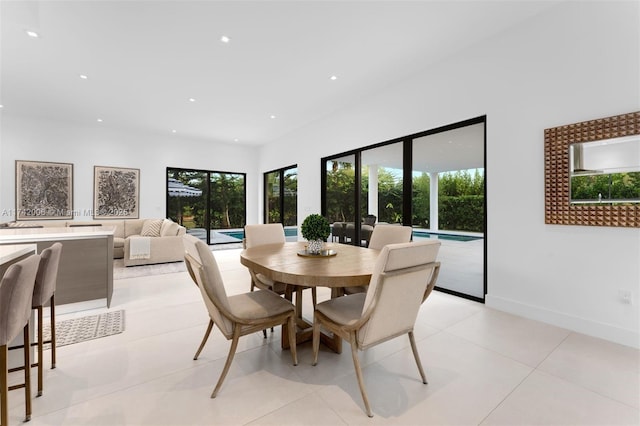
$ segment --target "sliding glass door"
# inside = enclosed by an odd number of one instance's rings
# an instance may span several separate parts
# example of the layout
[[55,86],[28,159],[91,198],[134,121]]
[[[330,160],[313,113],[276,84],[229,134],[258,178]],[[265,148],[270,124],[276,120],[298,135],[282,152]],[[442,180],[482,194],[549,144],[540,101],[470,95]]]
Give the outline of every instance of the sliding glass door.
[[172,168],[167,168],[167,209],[166,216],[186,227],[189,234],[193,235],[210,244],[241,243],[243,236],[243,228],[246,222],[246,175],[242,173],[223,172]]
[[284,227],[285,233],[287,240],[293,241],[297,241],[297,165],[287,167],[269,172],[264,174],[264,192],[265,196],[264,205],[264,223],[282,223]]
[[293,165],[288,167],[265,173],[264,178],[265,209],[264,214],[264,223],[281,223],[286,227],[297,227],[297,166]]
[[325,161],[325,169],[322,177],[323,183],[323,214],[329,221],[331,225],[331,240],[343,243],[350,243],[356,239],[356,231],[359,235],[360,230],[356,228],[356,213],[360,208],[360,202],[358,198],[359,188],[356,184],[356,179],[359,179],[360,172],[356,167],[356,155],[348,155],[340,157],[332,158]]
[[442,243],[438,259],[443,263],[437,285],[440,290],[478,300],[484,300],[485,290],[485,185],[484,172],[485,122],[481,121],[457,127],[453,126],[415,138],[412,142],[412,211],[413,239],[438,238]]
[[371,234],[379,223],[413,226],[412,240],[428,238],[441,240],[440,258],[443,263],[437,289],[482,302],[486,293],[485,228],[486,221],[485,190],[485,116],[472,119],[329,157],[323,158],[322,195],[322,212],[332,223],[332,240],[343,243],[367,246]]

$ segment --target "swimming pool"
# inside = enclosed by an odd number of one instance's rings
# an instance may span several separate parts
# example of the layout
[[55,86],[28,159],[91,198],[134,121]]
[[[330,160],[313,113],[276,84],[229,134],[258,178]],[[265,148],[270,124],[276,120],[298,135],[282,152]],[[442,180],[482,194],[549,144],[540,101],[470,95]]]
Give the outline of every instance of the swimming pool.
[[437,233],[419,230],[414,230],[413,233],[414,238],[434,238],[444,240],[458,241],[465,242],[483,239],[483,236],[464,235],[456,234],[449,234]]
[[[244,231],[240,230],[232,230],[228,231],[216,231],[221,234],[234,238],[241,240],[244,238]],[[297,228],[293,227],[294,228],[288,228],[288,227],[284,229],[285,233],[285,237],[293,237],[297,236]]]
[[[482,236],[436,233],[422,230],[413,230],[413,238],[435,238],[445,240],[465,242],[483,239]],[[244,231],[240,230],[231,230],[227,231],[216,231],[222,234],[237,239],[241,241],[244,237]],[[284,229],[286,237],[293,237],[297,236],[297,228],[295,227]]]

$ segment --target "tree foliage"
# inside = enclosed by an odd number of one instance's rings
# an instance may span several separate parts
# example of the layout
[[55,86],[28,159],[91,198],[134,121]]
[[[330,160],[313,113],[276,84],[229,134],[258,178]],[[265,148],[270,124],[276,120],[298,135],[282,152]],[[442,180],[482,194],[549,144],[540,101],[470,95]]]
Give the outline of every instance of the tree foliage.
[[[484,232],[484,177],[482,169],[440,173],[439,178],[439,229]],[[331,169],[327,171],[327,215],[330,221],[354,221],[353,204],[355,189],[355,174],[352,163],[333,163]],[[378,172],[378,222],[403,223],[403,188],[402,173],[397,170],[380,168]],[[429,228],[430,208],[430,178],[428,173],[419,173],[412,176],[412,213],[411,222],[413,226]],[[361,202],[362,210],[359,217],[364,217],[368,212],[368,170],[365,166],[362,173],[361,192]]]
[[[168,177],[174,178],[185,185],[202,190],[202,196],[188,197],[172,196],[168,197],[168,205],[169,217],[175,221],[181,223],[189,228],[221,229],[240,228],[244,227],[246,219],[245,205],[246,201],[244,175],[231,173],[210,173],[210,182],[208,181],[206,172],[173,169],[168,172]],[[210,224],[205,223],[207,203],[206,197],[209,193],[210,209]]]
[[627,173],[619,173],[577,176],[571,177],[571,200],[623,200],[640,199],[640,172],[629,172]]

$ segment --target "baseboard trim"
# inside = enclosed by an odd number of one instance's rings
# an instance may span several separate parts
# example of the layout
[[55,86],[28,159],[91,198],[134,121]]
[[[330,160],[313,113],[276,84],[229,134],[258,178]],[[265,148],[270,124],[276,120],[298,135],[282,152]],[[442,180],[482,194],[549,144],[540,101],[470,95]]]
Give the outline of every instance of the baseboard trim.
[[621,328],[611,325],[569,315],[525,304],[505,298],[493,296],[486,294],[485,301],[486,306],[530,319],[535,320],[580,333],[610,341],[635,348],[640,349],[640,333],[635,331]]

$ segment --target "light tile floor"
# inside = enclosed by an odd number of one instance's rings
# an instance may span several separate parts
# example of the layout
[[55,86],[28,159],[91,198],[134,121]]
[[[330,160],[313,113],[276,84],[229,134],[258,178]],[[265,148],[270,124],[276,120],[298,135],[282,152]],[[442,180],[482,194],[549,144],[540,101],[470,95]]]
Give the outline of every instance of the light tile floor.
[[[30,425],[331,425],[360,424],[439,425],[547,424],[562,425],[640,425],[640,351],[490,309],[477,303],[435,291],[423,306],[414,331],[430,384],[422,385],[406,338],[399,338],[360,353],[374,416],[371,420],[365,415],[347,343],[341,355],[323,349],[316,367],[311,366],[311,344],[299,346],[299,366],[292,366],[289,352],[279,349],[280,330],[270,333],[266,340],[258,333],[242,338],[233,365],[216,400],[209,398],[226,358],[229,344],[216,329],[197,362],[192,359],[209,320],[197,289],[186,272],[116,280],[112,309],[126,309],[126,330],[123,334],[59,348],[57,369],[46,369],[44,396],[33,399],[33,417]],[[214,251],[231,295],[249,290],[249,274],[239,262],[239,250]],[[21,391],[10,392],[10,425],[22,424],[24,401]],[[312,314],[309,297],[305,297],[307,317]],[[95,309],[67,315],[84,315],[105,310]],[[319,299],[328,298],[328,292],[321,289]],[[49,353],[45,351],[45,365],[49,367]]]

